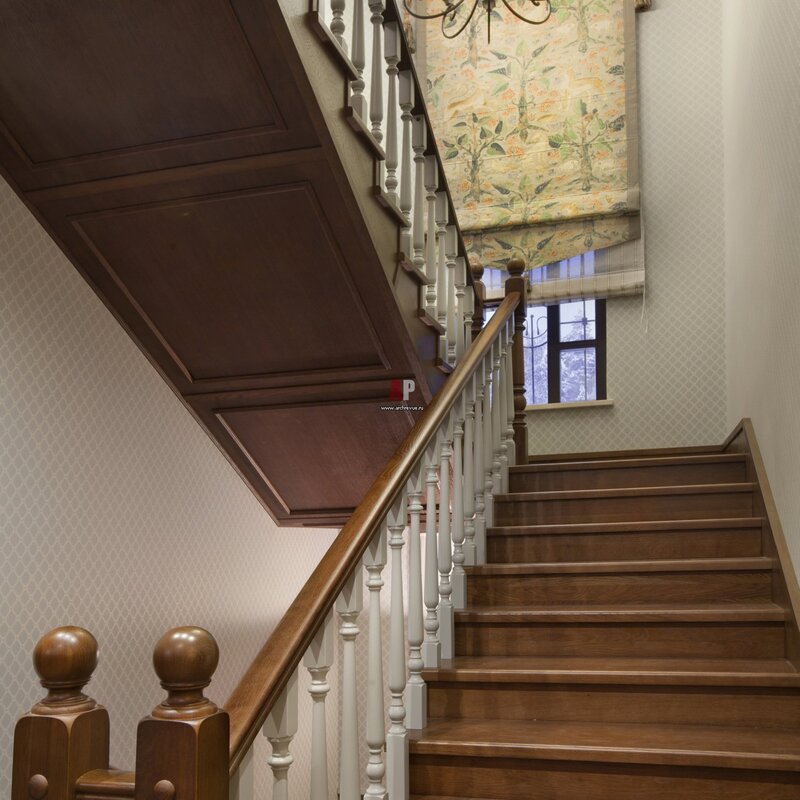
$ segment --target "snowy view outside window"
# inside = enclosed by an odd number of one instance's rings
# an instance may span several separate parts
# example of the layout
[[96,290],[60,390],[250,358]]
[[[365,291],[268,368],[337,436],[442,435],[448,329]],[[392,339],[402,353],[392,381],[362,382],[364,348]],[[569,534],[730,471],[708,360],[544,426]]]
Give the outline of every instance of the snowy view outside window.
[[[526,397],[529,404],[538,405],[559,401],[565,403],[597,399],[597,353],[595,345],[565,349],[548,348],[549,335],[548,306],[529,306],[524,338]],[[559,343],[574,343],[596,339],[596,302],[592,299],[559,303],[558,330],[553,332]],[[548,383],[550,369],[557,369],[560,374],[560,397],[549,399]],[[557,364],[549,364],[549,353],[559,360]],[[487,309],[487,322],[495,310]]]

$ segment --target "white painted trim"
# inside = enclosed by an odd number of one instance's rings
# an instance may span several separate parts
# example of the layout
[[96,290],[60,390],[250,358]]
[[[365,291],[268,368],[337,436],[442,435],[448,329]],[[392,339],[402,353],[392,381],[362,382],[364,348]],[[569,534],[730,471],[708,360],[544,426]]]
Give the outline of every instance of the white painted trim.
[[552,403],[536,405],[527,405],[525,411],[530,412],[551,411],[556,410],[579,409],[606,407],[611,407],[615,404],[613,399],[583,401],[564,403]]

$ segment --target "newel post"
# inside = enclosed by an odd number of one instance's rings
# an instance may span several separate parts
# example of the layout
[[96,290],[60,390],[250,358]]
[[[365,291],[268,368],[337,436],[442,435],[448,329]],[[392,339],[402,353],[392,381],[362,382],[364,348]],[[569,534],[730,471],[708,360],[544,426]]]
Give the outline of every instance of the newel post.
[[474,340],[483,328],[484,320],[484,306],[486,291],[482,278],[484,273],[484,268],[480,266],[470,266],[473,278],[474,300],[474,308],[472,320],[472,339]]
[[180,627],[168,631],[156,644],[153,657],[155,670],[167,695],[164,701],[138,724],[135,783],[135,800],[227,800],[229,788],[229,716],[204,696],[204,690],[210,682],[218,663],[219,649],[212,635],[200,627]]
[[34,668],[48,694],[18,721],[15,731],[11,800],[70,800],[75,797],[78,777],[91,770],[109,768],[109,717],[106,709],[81,692],[90,680],[98,661],[98,645],[92,634],[82,628],[67,626],[52,630],[39,640],[33,654]]
[[514,292],[519,293],[522,298],[514,313],[514,336],[512,352],[512,364],[514,407],[514,416],[513,425],[515,449],[515,464],[528,464],[528,441],[526,415],[525,380],[523,339],[527,313],[527,286],[524,261],[514,258],[507,264],[510,277],[506,280],[505,289],[506,296]]

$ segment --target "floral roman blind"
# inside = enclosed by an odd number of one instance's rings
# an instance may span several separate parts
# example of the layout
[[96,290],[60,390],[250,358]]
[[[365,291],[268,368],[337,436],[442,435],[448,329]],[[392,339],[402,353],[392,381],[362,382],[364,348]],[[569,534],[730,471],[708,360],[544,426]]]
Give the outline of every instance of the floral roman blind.
[[[417,56],[427,80],[429,110],[472,261],[486,267],[503,267],[511,257],[522,257],[531,270],[558,263],[586,252],[615,247],[640,237],[635,30],[635,0],[553,0],[553,15],[547,23],[534,27],[518,21],[501,4],[493,14],[490,43],[487,39],[487,15],[477,12],[462,35],[450,41],[434,22],[417,26],[418,35],[424,29],[424,53]],[[642,257],[641,247],[627,248],[624,252]],[[640,272],[643,283],[643,264],[628,264]]]

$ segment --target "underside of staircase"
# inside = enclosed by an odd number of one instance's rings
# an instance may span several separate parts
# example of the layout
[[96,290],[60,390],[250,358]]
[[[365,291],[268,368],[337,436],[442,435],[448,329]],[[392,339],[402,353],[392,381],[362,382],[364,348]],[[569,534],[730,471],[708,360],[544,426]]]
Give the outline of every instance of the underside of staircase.
[[467,608],[456,612],[454,660],[427,672],[429,726],[413,735],[411,746],[411,792],[419,800],[461,798],[553,800],[780,799],[800,797],[800,679],[796,658],[797,628],[787,587],[795,578],[784,574],[767,512],[772,496],[760,486],[746,441],[744,446],[544,458],[511,469],[510,492],[495,498],[494,525],[487,533],[487,565],[468,568]]

